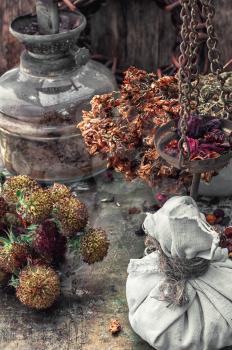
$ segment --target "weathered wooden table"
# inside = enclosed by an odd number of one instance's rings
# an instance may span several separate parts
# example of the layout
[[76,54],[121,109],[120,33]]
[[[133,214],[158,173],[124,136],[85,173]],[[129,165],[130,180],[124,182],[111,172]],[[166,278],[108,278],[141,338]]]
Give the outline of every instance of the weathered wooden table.
[[[64,265],[62,281],[64,293],[56,304],[50,311],[42,312],[36,312],[29,310],[18,303],[14,295],[7,295],[0,291],[0,350],[109,350],[117,349],[124,350],[146,350],[151,348],[137,337],[132,331],[129,325],[127,315],[127,307],[125,295],[125,286],[127,274],[127,266],[130,258],[141,257],[144,249],[143,238],[136,236],[134,232],[138,229],[144,217],[144,213],[130,215],[127,208],[134,207],[142,208],[143,201],[152,202],[152,192],[146,185],[127,183],[118,178],[113,182],[108,184],[103,181],[100,175],[97,180],[81,190],[77,190],[79,197],[87,203],[90,211],[90,220],[93,225],[102,227],[108,232],[111,244],[108,256],[103,262],[90,267],[85,264],[80,265],[71,258]],[[116,317],[122,324],[123,330],[118,336],[114,337],[108,331],[110,321]]]
[[[0,350],[117,350],[146,350],[153,349],[135,335],[131,329],[128,320],[128,313],[125,292],[125,286],[127,275],[127,266],[130,258],[142,257],[144,248],[143,237],[135,235],[135,231],[139,228],[145,216],[143,209],[145,200],[147,206],[154,204],[153,193],[147,186],[140,183],[125,183],[120,176],[116,175],[113,183],[106,183],[101,176],[89,184],[76,187],[78,196],[88,204],[92,225],[102,227],[108,232],[111,244],[108,256],[103,262],[90,267],[85,264],[79,265],[71,256],[63,267],[63,295],[51,310],[44,312],[36,312],[29,310],[18,303],[13,295],[7,295],[0,291]],[[112,336],[108,330],[110,321],[116,317],[122,324],[123,330],[118,336]],[[225,209],[227,215],[231,215],[231,199],[220,201],[220,207]],[[127,211],[132,207],[141,208],[141,213],[131,214]],[[208,201],[200,203],[205,211]]]

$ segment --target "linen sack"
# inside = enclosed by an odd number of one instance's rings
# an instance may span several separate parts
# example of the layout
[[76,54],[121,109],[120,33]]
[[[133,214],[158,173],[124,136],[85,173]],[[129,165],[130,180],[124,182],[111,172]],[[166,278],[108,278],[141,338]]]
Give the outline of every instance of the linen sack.
[[166,276],[159,269],[159,253],[155,251],[141,259],[132,259],[129,264],[126,291],[129,310],[129,319],[133,330],[153,347],[158,350],[214,350],[223,348],[232,344],[232,262],[228,257],[228,251],[219,247],[219,235],[206,221],[204,215],[200,213],[195,201],[191,197],[183,196],[170,198],[159,211],[154,214],[148,214],[144,222],[144,228],[147,234],[157,240],[166,256],[173,258],[190,259],[198,257],[209,260],[210,264],[206,273],[201,277],[190,279],[186,282],[186,292],[190,301],[185,305],[172,307],[160,297],[160,287]]

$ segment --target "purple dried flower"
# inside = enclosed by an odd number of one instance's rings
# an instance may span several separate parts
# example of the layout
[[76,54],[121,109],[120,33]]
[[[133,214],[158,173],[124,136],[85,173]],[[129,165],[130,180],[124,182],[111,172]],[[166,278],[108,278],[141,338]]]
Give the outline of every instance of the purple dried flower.
[[187,136],[187,140],[189,147],[190,153],[192,154],[196,154],[198,152],[199,146],[199,141],[195,139],[188,137]]
[[225,134],[222,130],[218,129],[214,129],[210,131],[208,131],[204,136],[204,138],[207,142],[212,143],[210,142],[223,143],[225,140]]
[[155,197],[158,202],[162,205],[168,200],[168,198],[166,194],[158,192]]
[[220,119],[214,118],[209,118],[211,119],[206,119],[206,124],[205,122],[204,128],[205,132],[212,131],[214,129],[220,129],[221,131],[222,121]]
[[218,218],[222,218],[226,215],[225,214],[224,210],[220,209],[215,209],[217,210],[214,210],[213,214]]
[[202,117],[194,115],[190,115],[189,119],[188,120],[187,125],[188,129],[187,134],[190,138],[199,138],[203,136],[205,130],[204,129],[204,120]]

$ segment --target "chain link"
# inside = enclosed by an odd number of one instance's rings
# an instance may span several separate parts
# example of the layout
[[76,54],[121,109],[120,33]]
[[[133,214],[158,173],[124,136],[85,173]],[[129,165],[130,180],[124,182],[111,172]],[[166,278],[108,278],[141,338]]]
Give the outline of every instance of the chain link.
[[203,15],[206,20],[206,26],[208,38],[207,40],[208,54],[210,65],[211,72],[216,76],[220,86],[220,93],[217,94],[216,97],[218,101],[218,105],[221,106],[221,110],[224,118],[228,119],[230,112],[228,103],[229,93],[225,88],[226,76],[224,78],[221,73],[223,72],[223,67],[220,61],[220,54],[218,48],[218,41],[215,32],[213,21],[215,14],[215,9],[214,5],[213,0],[201,0],[202,5],[202,9]]
[[180,156],[180,167],[184,160],[184,156],[186,151],[185,146],[187,149],[187,158],[191,157],[188,143],[186,142],[187,126],[188,119],[191,113],[197,111],[199,102],[198,77],[198,66],[197,62],[198,56],[198,33],[197,29],[198,19],[198,4],[197,0],[181,0],[182,7],[181,12],[182,25],[181,32],[182,42],[180,47],[181,53],[179,60],[180,68],[178,73],[179,87],[179,102],[181,107],[180,114],[180,120],[179,125],[181,133],[181,138],[179,142]]

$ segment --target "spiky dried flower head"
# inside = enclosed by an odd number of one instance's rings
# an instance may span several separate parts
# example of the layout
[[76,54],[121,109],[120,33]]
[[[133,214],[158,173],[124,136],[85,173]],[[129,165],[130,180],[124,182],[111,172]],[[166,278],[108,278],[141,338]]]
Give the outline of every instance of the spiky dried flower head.
[[3,271],[7,273],[12,273],[16,270],[22,267],[24,263],[26,263],[27,259],[30,255],[29,249],[27,244],[23,243],[22,243],[12,242],[14,243],[10,243],[4,244],[5,245],[0,248],[0,269]]
[[67,198],[71,197],[72,193],[71,194],[71,189],[66,186],[63,184],[58,183],[54,183],[54,185],[48,190],[50,190],[52,199],[54,204],[59,201],[65,198]]
[[34,237],[32,244],[32,245],[36,252],[42,255],[51,256],[53,255],[53,248],[56,241],[56,239],[58,235],[58,229],[55,223],[55,222],[52,221],[48,219],[38,226],[35,232]]
[[89,264],[94,264],[95,262],[99,262],[103,260],[106,256],[108,252],[109,245],[109,241],[106,232],[100,228],[96,228],[98,229],[91,229],[86,233],[88,234],[84,235],[81,241],[80,250],[84,262],[85,262]]
[[32,245],[36,253],[45,258],[50,262],[54,261],[58,262],[63,260],[64,258],[67,246],[67,241],[66,237],[60,235],[58,228],[55,222],[50,219],[47,219],[36,229]]
[[72,236],[79,231],[83,230],[87,224],[88,220],[88,211],[86,205],[79,200],[75,197],[71,197],[69,198],[65,198],[61,200],[54,205],[54,217],[59,221],[61,229],[62,234],[69,237]]
[[58,274],[50,267],[45,266],[41,265],[37,265],[33,266],[29,266],[22,270],[19,276],[19,284],[16,290],[16,295],[20,302],[30,308],[39,310],[44,309],[50,308],[60,294],[60,280]]
[[32,224],[39,224],[49,217],[51,215],[53,204],[50,192],[49,190],[40,188],[24,197],[23,201],[18,209],[18,211],[22,216],[27,223]]
[[39,186],[37,182],[31,178],[25,175],[21,175],[17,176],[14,176],[10,178],[7,179],[3,186],[3,196],[6,201],[10,203],[16,204],[18,202],[17,191],[21,191],[22,192],[26,195],[34,191],[39,189]]

